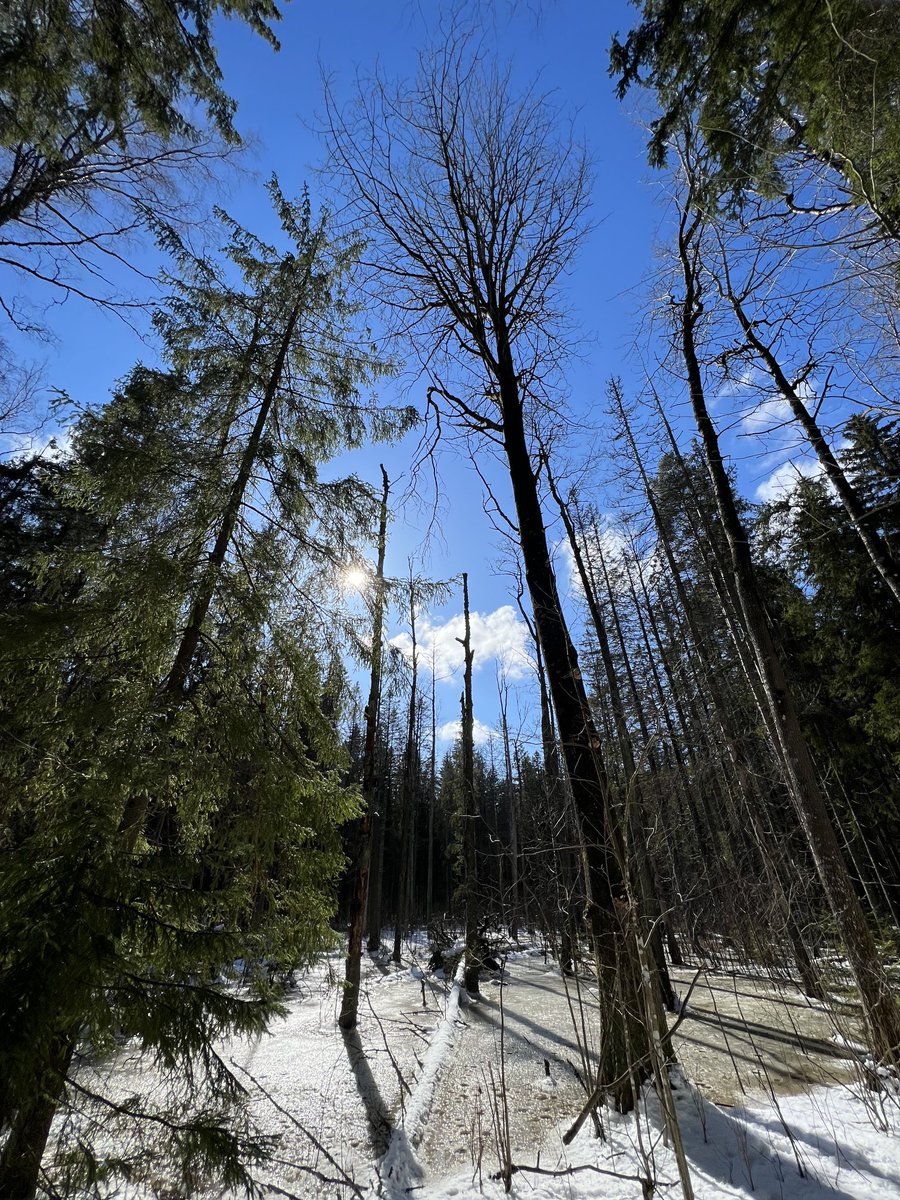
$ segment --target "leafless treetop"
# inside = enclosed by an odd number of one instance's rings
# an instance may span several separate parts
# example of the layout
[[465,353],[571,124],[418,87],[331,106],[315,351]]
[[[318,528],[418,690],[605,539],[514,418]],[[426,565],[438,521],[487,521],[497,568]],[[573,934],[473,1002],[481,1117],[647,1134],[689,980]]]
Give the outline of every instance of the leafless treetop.
[[537,399],[543,382],[561,359],[563,325],[556,288],[584,232],[589,180],[585,152],[560,119],[556,109],[534,85],[517,94],[509,70],[488,64],[464,37],[421,57],[417,81],[408,87],[389,85],[382,77],[359,83],[355,102],[342,112],[328,95],[328,130],[332,165],[352,212],[374,240],[370,257],[381,294],[394,314],[396,331],[411,339],[430,371],[440,378],[441,365],[451,364],[455,395],[445,397],[470,428],[497,429],[501,419],[492,385],[504,345],[511,350],[523,391]]

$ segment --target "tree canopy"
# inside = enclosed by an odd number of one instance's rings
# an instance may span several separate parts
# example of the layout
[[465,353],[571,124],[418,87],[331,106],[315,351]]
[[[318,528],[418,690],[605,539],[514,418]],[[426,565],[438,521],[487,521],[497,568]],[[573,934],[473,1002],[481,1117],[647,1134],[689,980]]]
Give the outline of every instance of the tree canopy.
[[900,227],[900,120],[897,102],[900,67],[900,31],[893,6],[874,0],[716,0],[712,3],[689,0],[647,0],[641,6],[641,22],[622,39],[614,38],[609,65],[621,96],[636,82],[653,86],[661,114],[653,123],[648,149],[652,163],[663,163],[671,140],[694,116],[718,167],[717,188],[733,198],[750,186],[770,191],[783,189],[782,164],[788,153],[802,152],[837,170],[853,202],[867,204],[895,236]]
[[[224,88],[211,29],[217,16],[237,17],[277,48],[272,25],[280,14],[272,0],[103,0],[87,5],[71,0],[11,0],[0,17],[0,263],[14,274],[96,299],[110,298],[115,291],[102,283],[112,267],[123,262],[121,237],[149,224],[183,221],[186,209],[176,194],[189,173],[222,153],[214,144],[240,142],[233,122],[235,105]],[[33,323],[9,286],[2,286],[0,301],[8,319],[25,327]]]

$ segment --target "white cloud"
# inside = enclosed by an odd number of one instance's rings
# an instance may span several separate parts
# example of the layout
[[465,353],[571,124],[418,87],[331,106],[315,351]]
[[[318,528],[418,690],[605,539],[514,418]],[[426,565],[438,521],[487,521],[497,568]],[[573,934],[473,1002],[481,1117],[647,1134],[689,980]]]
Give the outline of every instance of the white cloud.
[[815,478],[822,474],[822,465],[816,460],[804,458],[783,463],[765,480],[757,488],[755,494],[757,500],[762,503],[786,498],[795,489],[801,478]]
[[[492,660],[498,661],[510,679],[520,679],[530,671],[527,627],[510,604],[486,614],[475,612],[470,614],[471,645],[474,653],[473,670],[478,670]],[[420,666],[430,670],[434,653],[434,670],[437,678],[446,677],[463,667],[463,648],[460,640],[464,635],[464,617],[461,613],[451,617],[442,624],[434,624],[426,617],[419,622],[417,637]],[[408,657],[412,654],[412,638],[405,631],[391,639],[391,644]]]
[[781,435],[786,435],[793,417],[790,406],[786,400],[774,394],[743,413],[741,417],[741,427],[746,434],[766,434],[775,431]]
[[[475,717],[473,724],[473,740],[476,745],[485,745],[493,738],[497,736],[497,731]],[[455,742],[460,738],[461,720],[446,722],[438,727],[437,736],[440,741],[447,742]]]
[[756,366],[751,364],[745,367],[736,378],[726,380],[715,394],[714,401],[719,402],[743,396],[758,386],[762,373]]

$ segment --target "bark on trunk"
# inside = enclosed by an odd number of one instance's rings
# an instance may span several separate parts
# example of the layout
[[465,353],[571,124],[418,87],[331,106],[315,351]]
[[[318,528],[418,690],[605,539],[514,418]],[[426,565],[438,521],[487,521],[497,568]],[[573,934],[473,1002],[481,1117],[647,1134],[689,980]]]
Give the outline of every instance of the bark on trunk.
[[388,474],[381,466],[383,484],[379,523],[376,573],[374,582],[371,663],[369,693],[365,712],[366,722],[363,762],[363,814],[359,821],[355,841],[355,864],[349,912],[348,949],[345,964],[345,979],[339,1023],[341,1029],[350,1030],[356,1027],[359,999],[362,947],[372,851],[373,824],[376,802],[376,769],[375,758],[378,708],[380,703],[384,606],[384,572],[389,484]]
[[0,1155],[0,1196],[13,1200],[34,1200],[40,1176],[41,1163],[52,1123],[65,1087],[66,1078],[74,1052],[77,1035],[71,1032],[57,1037],[50,1049],[46,1066],[37,1084],[33,1101],[13,1116],[9,1133]]
[[525,432],[519,388],[508,347],[500,343],[497,376],[503,416],[503,439],[514,497],[524,569],[579,826],[587,896],[585,919],[597,965],[601,1009],[602,1039],[599,1077],[622,1109],[633,1105],[637,1072],[633,1064],[647,1057],[649,1041],[639,998],[634,991],[626,928],[628,902],[623,875],[624,848],[611,806],[605,770],[600,755],[600,742],[590,710],[574,647],[563,616]]

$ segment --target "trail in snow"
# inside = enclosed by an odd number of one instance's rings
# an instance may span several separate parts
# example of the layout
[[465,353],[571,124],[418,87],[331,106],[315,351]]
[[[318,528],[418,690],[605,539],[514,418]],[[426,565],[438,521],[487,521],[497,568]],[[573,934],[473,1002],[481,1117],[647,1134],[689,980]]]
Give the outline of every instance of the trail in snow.
[[[720,1108],[684,1079],[677,1087],[678,1110],[697,1200],[836,1200],[897,1200],[900,1195],[900,1145],[896,1102],[888,1102],[879,1115],[892,1127],[888,1133],[875,1128],[871,1119],[877,1099],[855,1083],[854,1063],[834,1040],[832,1019],[792,989],[761,980],[709,975],[694,993],[697,1003],[675,1038],[679,1055],[705,1067],[707,1078],[738,1107]],[[575,1075],[581,1061],[564,980],[533,954],[510,962],[501,1011],[499,986],[488,984],[482,1003],[463,1012],[464,1027],[444,1071],[420,1155],[419,1194],[437,1199],[503,1195],[502,1184],[491,1178],[500,1164],[493,1130],[508,1119],[512,1162],[525,1167],[564,1172],[557,1176],[522,1171],[513,1176],[513,1193],[539,1200],[603,1198],[638,1200],[655,1180],[661,1195],[681,1195],[674,1158],[665,1144],[654,1092],[648,1089],[641,1112],[624,1117],[602,1111],[603,1141],[596,1139],[589,1122],[570,1148],[563,1147],[562,1135],[585,1097]],[[585,996],[587,1015],[579,1030],[590,1043],[597,1026],[590,998]],[[505,1114],[497,1087],[502,1042],[508,1103]],[[822,1078],[844,1081],[844,1086],[815,1087]]]

